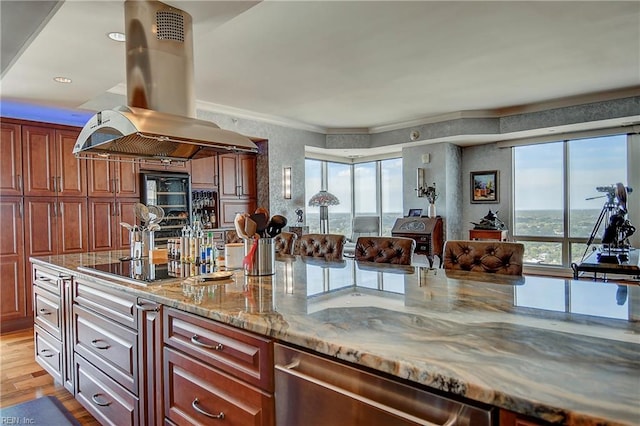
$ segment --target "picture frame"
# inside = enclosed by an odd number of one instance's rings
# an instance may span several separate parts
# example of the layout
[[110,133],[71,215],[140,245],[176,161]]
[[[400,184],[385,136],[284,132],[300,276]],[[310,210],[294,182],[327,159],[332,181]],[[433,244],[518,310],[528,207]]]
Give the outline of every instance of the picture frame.
[[420,217],[422,213],[422,209],[418,208],[414,208],[416,209],[409,209],[408,216],[406,217]]
[[499,203],[499,175],[497,170],[491,171],[479,171],[471,172],[470,176],[471,186],[471,203]]

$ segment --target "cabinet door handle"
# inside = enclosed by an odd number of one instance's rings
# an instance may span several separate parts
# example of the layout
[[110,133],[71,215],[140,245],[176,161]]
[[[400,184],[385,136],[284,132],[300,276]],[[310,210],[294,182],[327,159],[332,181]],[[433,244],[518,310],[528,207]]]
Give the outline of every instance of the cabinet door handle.
[[112,216],[117,216],[117,204],[115,201],[113,204],[113,209]]
[[119,187],[119,180],[118,178],[114,178],[114,193],[118,193],[120,192]]
[[40,315],[52,315],[50,314],[52,313],[47,310],[43,308],[39,309],[39,311]]
[[216,415],[217,414],[212,414],[202,409],[198,406],[199,402],[199,401],[197,397],[193,400],[192,405],[192,407],[199,413],[211,418],[218,419],[224,419],[224,413],[222,412]]
[[61,176],[58,176],[57,179],[57,191],[55,192],[62,192],[62,180]]
[[199,341],[199,336],[194,334],[191,338],[191,342],[196,345],[204,348],[209,349],[220,351],[224,349],[224,346],[220,343],[214,346],[212,345],[205,344]]
[[19,192],[22,193],[23,191],[23,184],[22,177],[21,175],[17,175],[17,183]]
[[97,343],[101,342],[105,342],[103,340],[99,339],[95,339],[91,341],[91,345],[100,350],[105,350],[110,348],[111,347],[109,344],[101,345]]
[[[53,357],[54,355],[55,354],[51,353],[48,352],[52,352],[48,349],[43,349],[40,351],[40,355],[47,358]],[[46,353],[50,353],[47,354]]]
[[93,395],[92,394],[91,400],[92,398],[93,403],[99,406],[108,406],[112,403],[111,402],[104,399],[104,397],[102,401],[101,402],[98,398],[103,394],[98,393]]
[[58,207],[56,202],[51,203],[53,204],[53,217],[57,217],[58,216],[58,212],[57,211]]
[[52,182],[52,192],[57,192],[56,189],[56,178],[57,177],[53,176],[50,178]]
[[137,309],[147,312],[151,311],[155,312],[159,312],[159,308],[160,307],[156,306],[152,308],[146,308],[144,303],[138,302],[136,305]]
[[23,206],[22,202],[19,202],[18,207],[18,216],[19,218],[23,218],[23,214],[24,214],[23,210]]

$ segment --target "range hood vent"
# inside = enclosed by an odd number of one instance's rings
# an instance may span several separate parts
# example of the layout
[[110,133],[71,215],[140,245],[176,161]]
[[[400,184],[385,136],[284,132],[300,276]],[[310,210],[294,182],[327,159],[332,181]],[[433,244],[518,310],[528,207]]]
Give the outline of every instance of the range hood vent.
[[95,154],[101,157],[112,156],[184,161],[215,155],[220,152],[238,151],[257,153],[257,147],[247,136],[223,129],[213,123],[195,118],[195,100],[193,78],[193,61],[192,18],[185,12],[157,1],[144,1],[126,0],[125,7],[127,66],[127,106],[99,112],[86,123],[76,142],[73,152],[76,156]]

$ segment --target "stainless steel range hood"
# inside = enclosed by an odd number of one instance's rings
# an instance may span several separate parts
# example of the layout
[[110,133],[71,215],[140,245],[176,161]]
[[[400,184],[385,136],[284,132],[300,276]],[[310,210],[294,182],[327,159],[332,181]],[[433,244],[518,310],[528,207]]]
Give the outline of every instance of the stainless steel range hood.
[[219,128],[216,124],[195,118],[195,100],[193,78],[193,49],[191,16],[185,12],[157,1],[144,1],[126,0],[125,4],[127,83],[127,106],[99,112],[86,123],[77,140],[73,152],[77,156],[95,154],[104,157],[116,156],[121,157],[150,158],[185,161],[214,155],[219,152],[237,151],[257,152],[257,147],[249,138],[237,133]]

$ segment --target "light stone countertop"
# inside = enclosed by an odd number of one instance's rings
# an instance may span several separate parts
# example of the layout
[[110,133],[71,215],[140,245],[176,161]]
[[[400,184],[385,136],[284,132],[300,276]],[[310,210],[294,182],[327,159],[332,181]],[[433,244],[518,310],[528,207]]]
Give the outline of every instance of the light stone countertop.
[[589,281],[577,281],[538,277],[518,277],[450,272],[438,269],[359,264],[350,260],[334,263],[310,261],[299,258],[278,258],[274,276],[246,277],[241,270],[230,279],[195,285],[183,278],[167,279],[158,284],[144,286],[100,278],[76,268],[119,261],[120,251],[32,258],[33,264],[48,265],[111,287],[228,324],[463,397],[562,425],[640,425],[640,287]]

